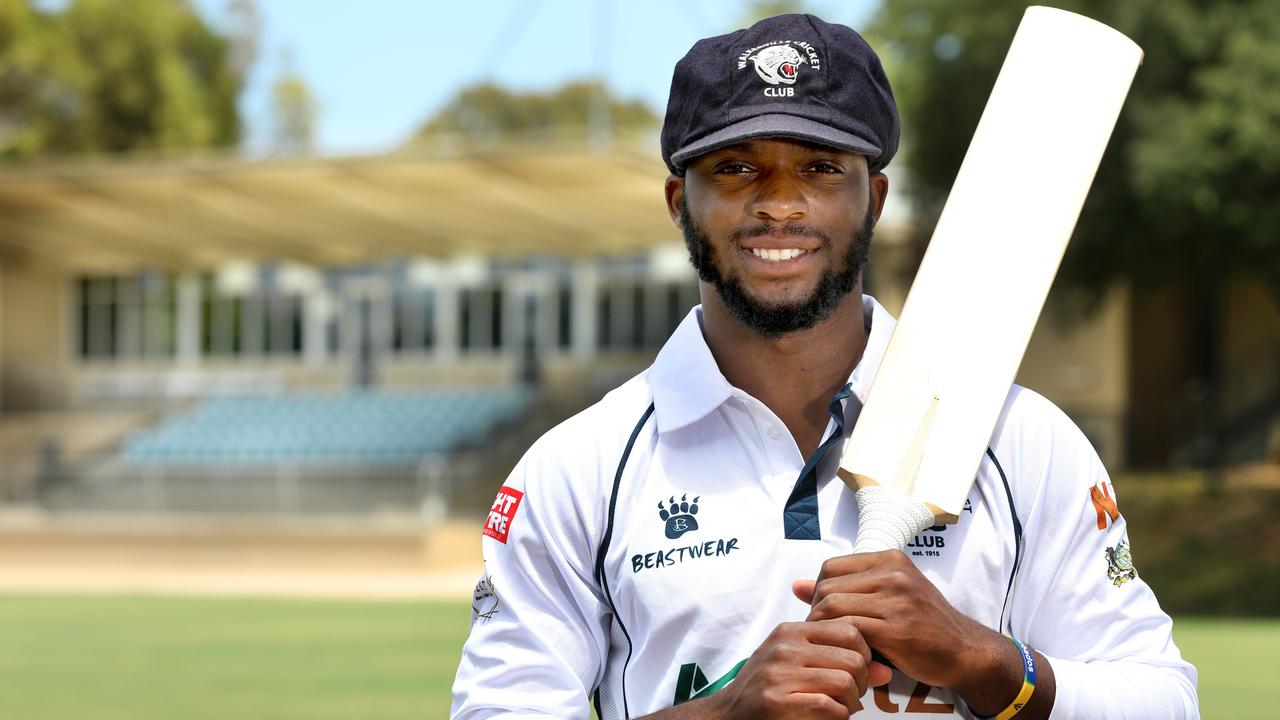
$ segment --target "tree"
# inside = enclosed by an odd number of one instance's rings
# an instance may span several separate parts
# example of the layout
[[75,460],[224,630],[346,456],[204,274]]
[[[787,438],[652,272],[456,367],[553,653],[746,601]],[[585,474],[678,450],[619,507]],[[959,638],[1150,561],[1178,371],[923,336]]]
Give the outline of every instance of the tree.
[[237,105],[243,69],[233,67],[232,49],[244,56],[246,47],[212,31],[185,0],[75,0],[59,10],[45,10],[20,0],[0,0],[0,154],[11,159],[53,154],[155,152],[235,146],[242,132]]
[[[1274,201],[1280,188],[1280,97],[1269,90],[1280,85],[1280,59],[1273,42],[1280,33],[1280,4],[1264,0],[1219,3],[1208,0],[1071,0],[1056,4],[1105,22],[1137,41],[1146,54],[1059,274],[1060,285],[1097,291],[1119,278],[1143,287],[1176,284],[1192,288],[1194,302],[1187,321],[1197,324],[1196,341],[1206,349],[1195,362],[1196,373],[1211,398],[1203,410],[1206,442],[1201,459],[1212,466],[1219,461],[1220,431],[1215,399],[1222,384],[1220,312],[1225,279],[1239,275],[1257,277],[1280,298],[1280,205]],[[897,72],[894,83],[904,122],[904,156],[922,239],[932,230],[1022,12],[1003,0],[896,0],[883,5],[873,28]],[[991,188],[991,212],[1000,212],[999,188]]]
[[609,94],[606,88],[595,82],[574,82],[547,93],[517,93],[491,83],[484,83],[466,88],[424,124],[415,139],[419,142],[454,144],[475,148],[512,140],[520,142],[584,141],[592,135],[590,120],[593,98],[602,95],[607,99],[609,130],[613,136],[633,139],[655,131],[657,124],[656,115],[642,102],[621,100]]
[[[1058,4],[1107,23],[1135,39],[1146,54],[1087,205],[1062,274],[1067,282],[1097,288],[1118,277],[1158,282],[1191,277],[1208,261],[1224,270],[1258,273],[1280,289],[1280,236],[1270,230],[1280,221],[1280,206],[1271,201],[1280,180],[1280,138],[1272,130],[1280,124],[1280,98],[1262,90],[1280,83],[1280,57],[1270,40],[1280,32],[1280,4],[1257,0],[1221,4],[1196,0],[1135,0],[1125,3],[1080,0]],[[927,228],[937,218],[1021,14],[999,0],[900,0],[883,6],[874,30],[886,40],[899,75],[894,80],[909,144],[904,161],[912,175],[914,200]]]
[[308,86],[300,75],[291,72],[282,75],[273,85],[273,108],[276,150],[282,154],[295,155],[306,153],[311,149],[314,137],[315,118],[318,106]]
[[282,69],[273,86],[273,99],[272,115],[275,152],[287,155],[299,155],[310,151],[314,140],[315,120],[319,108],[318,103],[301,74],[296,70],[292,53],[286,49],[282,54]]

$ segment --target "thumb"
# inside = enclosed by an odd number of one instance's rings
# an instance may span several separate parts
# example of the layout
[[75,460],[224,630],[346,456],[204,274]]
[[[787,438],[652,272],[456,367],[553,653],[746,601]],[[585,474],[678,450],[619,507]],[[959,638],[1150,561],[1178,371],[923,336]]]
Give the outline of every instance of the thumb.
[[876,661],[872,661],[868,666],[868,687],[878,687],[889,683],[893,675],[892,669],[883,663]]
[[798,599],[807,604],[812,604],[813,599],[816,587],[816,580],[802,579],[793,581],[792,586],[793,593]]

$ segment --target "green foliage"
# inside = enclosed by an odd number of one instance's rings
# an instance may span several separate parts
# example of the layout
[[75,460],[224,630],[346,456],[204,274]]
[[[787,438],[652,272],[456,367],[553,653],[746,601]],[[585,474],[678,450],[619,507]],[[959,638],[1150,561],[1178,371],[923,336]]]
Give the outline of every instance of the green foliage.
[[160,152],[236,145],[241,131],[237,102],[243,74],[232,65],[233,42],[209,29],[185,0],[74,0],[58,10],[38,10],[22,0],[0,0],[0,157],[15,159],[54,154],[87,153]]
[[[1201,0],[1135,0],[1119,3],[1096,0],[1071,0],[1055,4],[1114,26],[1142,45],[1146,56],[1113,137],[1061,273],[1069,284],[1097,288],[1119,276],[1156,283],[1188,279],[1205,268],[1252,273],[1280,285],[1280,205],[1272,200],[1280,186],[1280,96],[1268,90],[1280,84],[1280,56],[1273,39],[1280,35],[1280,4],[1265,0],[1218,3]],[[893,80],[904,123],[904,155],[923,232],[929,233],[950,187],[1021,15],[1023,4],[996,0],[895,0],[884,5],[871,32],[895,73]],[[991,212],[1001,212],[999,186],[991,190]]]
[[547,93],[516,93],[490,83],[476,85],[465,89],[425,124],[418,134],[418,141],[457,143],[467,147],[481,147],[508,140],[542,142],[561,140],[576,141],[587,139],[591,133],[591,117],[601,109],[592,105],[604,98],[608,103],[607,126],[614,137],[633,139],[655,131],[658,119],[647,106],[639,101],[624,101],[612,96],[598,83],[574,82]]
[[296,154],[303,153],[311,149],[314,137],[315,118],[318,108],[317,102],[306,83],[300,75],[290,72],[279,78],[273,86],[273,97],[276,145],[278,151],[285,154]]
[[1272,520],[1280,509],[1280,487],[1239,485],[1211,497],[1202,493],[1203,479],[1195,472],[1182,476],[1158,475],[1146,477],[1135,475],[1116,478],[1119,506],[1128,523],[1135,563],[1140,574],[1155,590],[1163,606],[1170,614],[1275,616],[1280,605],[1280,557],[1272,549],[1280,546],[1280,527]]

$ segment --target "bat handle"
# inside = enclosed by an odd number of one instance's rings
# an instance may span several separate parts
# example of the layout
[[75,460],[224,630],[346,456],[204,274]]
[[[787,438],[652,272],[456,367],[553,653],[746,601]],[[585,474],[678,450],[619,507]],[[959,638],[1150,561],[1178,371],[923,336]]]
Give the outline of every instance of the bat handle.
[[[874,552],[893,549],[903,550],[913,537],[925,528],[934,524],[934,514],[925,504],[889,487],[877,485],[868,485],[858,489],[855,496],[859,509],[859,524],[853,552]],[[893,663],[872,647],[872,660],[885,665],[892,670],[896,669]]]
[[855,495],[859,510],[858,530],[852,553],[873,552],[893,549],[902,550],[912,538],[924,529],[934,524],[935,516],[926,504],[889,487],[877,485],[868,485],[858,489]]

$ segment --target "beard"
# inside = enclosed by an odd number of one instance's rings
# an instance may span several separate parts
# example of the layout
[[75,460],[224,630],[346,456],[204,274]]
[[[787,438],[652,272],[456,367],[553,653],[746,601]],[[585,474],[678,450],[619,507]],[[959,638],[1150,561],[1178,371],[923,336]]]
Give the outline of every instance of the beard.
[[[752,296],[743,287],[737,276],[721,272],[717,266],[715,249],[707,236],[694,222],[682,197],[680,207],[681,226],[691,262],[700,280],[711,285],[735,319],[744,326],[763,336],[773,337],[810,328],[829,317],[856,286],[867,261],[875,219],[869,205],[862,227],[854,232],[852,240],[843,258],[843,267],[828,267],[809,296],[794,302],[769,303]],[[833,246],[829,237],[817,229],[788,224],[782,231],[788,234],[819,238],[829,247]],[[735,241],[768,233],[773,229],[765,223],[731,232],[730,240]]]

